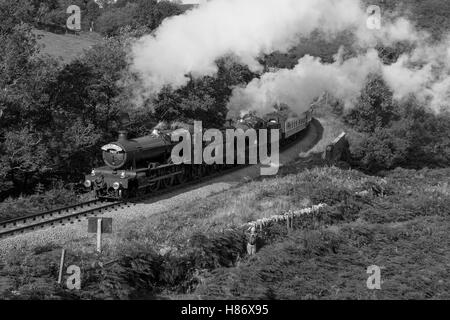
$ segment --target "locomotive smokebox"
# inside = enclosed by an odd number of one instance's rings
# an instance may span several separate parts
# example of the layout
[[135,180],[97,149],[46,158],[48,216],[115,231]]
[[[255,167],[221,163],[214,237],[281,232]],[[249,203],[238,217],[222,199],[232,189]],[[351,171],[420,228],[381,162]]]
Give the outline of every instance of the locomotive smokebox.
[[129,138],[128,137],[127,131],[121,130],[123,131],[119,131],[118,141],[125,141]]

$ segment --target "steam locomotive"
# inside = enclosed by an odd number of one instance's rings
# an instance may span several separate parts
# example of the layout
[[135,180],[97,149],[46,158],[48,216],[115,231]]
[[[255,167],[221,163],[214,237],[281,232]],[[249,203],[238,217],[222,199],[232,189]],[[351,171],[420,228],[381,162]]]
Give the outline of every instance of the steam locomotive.
[[[118,140],[103,146],[102,151],[103,160],[106,166],[93,169],[91,173],[85,177],[84,185],[89,190],[94,190],[99,199],[124,199],[134,197],[143,194],[148,194],[175,184],[180,184],[206,176],[216,171],[222,170],[235,165],[219,164],[210,165],[204,164],[174,164],[171,160],[172,150],[177,143],[172,141],[171,136],[173,130],[155,130],[149,135],[133,139],[129,139],[126,132],[120,131]],[[266,115],[262,118],[250,115],[244,117],[229,128],[246,130],[251,129],[280,129],[280,147],[296,139],[303,130],[308,127],[312,119],[313,107],[299,116],[290,113],[274,112]]]

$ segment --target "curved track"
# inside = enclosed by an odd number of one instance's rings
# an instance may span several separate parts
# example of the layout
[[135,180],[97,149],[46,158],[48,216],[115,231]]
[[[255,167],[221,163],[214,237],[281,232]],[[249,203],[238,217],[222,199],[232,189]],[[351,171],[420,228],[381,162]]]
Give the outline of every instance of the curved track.
[[72,223],[76,221],[80,221],[81,218],[91,216],[95,214],[101,214],[124,205],[130,205],[135,202],[144,198],[159,196],[163,194],[187,187],[238,169],[240,167],[234,167],[229,169],[220,171],[182,184],[172,186],[172,187],[156,191],[149,194],[130,199],[111,202],[107,202],[99,199],[89,201],[75,205],[60,208],[49,211],[24,216],[8,220],[0,221],[0,239],[31,231],[38,230],[47,227]]
[[[101,200],[94,200],[41,213],[34,214],[4,221],[0,221],[0,239],[27,232],[58,225],[72,224],[76,221],[80,221],[81,218],[103,213],[105,211],[107,212],[125,205],[130,205],[135,202],[144,198],[154,197],[158,196],[181,189],[239,170],[249,165],[238,165],[224,170],[217,171],[197,179],[156,191],[149,194],[131,199],[111,202],[105,202]],[[299,138],[283,146],[283,150],[288,149],[302,139],[304,135],[300,135]]]

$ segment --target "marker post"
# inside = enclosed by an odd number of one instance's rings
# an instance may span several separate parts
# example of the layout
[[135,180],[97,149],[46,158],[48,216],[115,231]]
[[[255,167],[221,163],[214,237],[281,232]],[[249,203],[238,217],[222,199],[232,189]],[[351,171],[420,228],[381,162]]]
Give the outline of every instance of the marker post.
[[62,249],[61,259],[60,262],[60,266],[58,280],[58,284],[61,284],[62,280],[62,276],[64,264],[65,256],[65,249]]
[[101,253],[101,249],[102,233],[102,220],[103,219],[99,218],[97,220],[97,252],[100,253]]
[[96,252],[101,253],[102,251],[102,237],[104,233],[108,234],[112,233],[112,218],[100,217],[93,217],[88,219],[88,233],[96,233],[96,239],[97,237],[96,246]]

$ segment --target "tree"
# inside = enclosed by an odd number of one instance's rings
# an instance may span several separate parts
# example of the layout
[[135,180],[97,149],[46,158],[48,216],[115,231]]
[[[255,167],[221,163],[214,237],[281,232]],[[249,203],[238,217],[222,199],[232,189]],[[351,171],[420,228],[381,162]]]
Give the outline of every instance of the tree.
[[371,76],[361,95],[360,104],[346,115],[344,119],[358,131],[350,137],[351,154],[356,163],[366,170],[373,172],[381,170],[389,170],[399,166],[414,168],[431,167],[446,167],[450,161],[450,113],[434,114],[428,111],[412,96],[407,99],[397,103],[393,102],[391,93],[387,89],[376,77]]
[[117,1],[115,5],[107,7],[99,17],[98,16],[97,23],[98,29],[102,34],[110,36],[118,35],[120,29],[129,26],[135,29],[142,27],[148,28],[150,31],[158,28],[162,21],[168,17],[180,14],[184,12],[181,6],[175,3],[168,1],[157,2],[156,0],[135,0],[133,1]]
[[55,164],[66,179],[77,180],[96,162],[100,155],[99,149],[101,144],[108,142],[117,137],[117,131],[121,125],[121,119],[124,108],[122,102],[129,104],[130,99],[125,99],[125,90],[119,83],[125,73],[127,65],[125,48],[127,41],[121,37],[108,38],[104,43],[94,46],[81,57],[67,65],[58,73],[53,82],[49,84],[46,90],[50,97],[48,107],[52,112],[51,152],[55,160]]
[[29,0],[18,0],[14,1],[10,0],[0,0],[0,36],[3,36],[14,31],[12,30],[18,25],[24,23],[31,22],[33,17],[33,6]]
[[[162,22],[165,19],[172,16],[178,15],[184,12],[180,5],[176,3],[168,1],[161,1],[156,4],[153,10],[145,5],[144,6],[140,5],[139,16],[137,17],[138,21],[140,19],[143,24],[151,28],[152,30],[157,28]],[[150,17],[150,23],[145,23],[145,17]],[[142,4],[150,1],[140,0],[138,4]]]
[[384,128],[389,126],[394,121],[399,119],[398,108],[393,98],[393,94],[379,74],[371,74],[368,78],[365,86],[362,91],[355,108],[351,109],[345,116],[344,119],[349,125],[362,132],[374,133],[377,128]]
[[205,128],[208,127],[220,128],[225,124],[227,113],[227,102],[232,93],[232,88],[237,85],[247,83],[254,78],[254,74],[247,68],[237,64],[231,56],[217,60],[218,72],[214,77],[207,76],[197,79],[192,78],[186,86],[175,91],[169,87],[163,89],[155,100],[155,117],[161,121],[175,121],[180,120],[191,121],[195,120],[202,121]]
[[2,147],[4,153],[0,159],[1,166],[0,177],[7,178],[12,181],[16,189],[27,190],[29,186],[28,183],[33,174],[41,174],[51,169],[47,165],[49,162],[47,155],[48,155],[48,151],[43,141],[43,137],[38,133],[34,133],[26,128],[15,131],[10,131],[5,134],[4,140]]
[[89,28],[92,22],[94,22],[97,20],[101,13],[99,5],[93,0],[89,0],[89,1],[86,6],[86,9],[82,16],[83,24],[85,25]]
[[411,146],[411,141],[399,134],[398,128],[378,128],[370,134],[365,133],[359,135],[359,139],[354,137],[351,138],[351,145],[350,150],[352,155],[359,163],[365,169],[371,172],[377,172],[381,170],[388,170],[406,164],[407,156]]
[[126,26],[133,26],[135,23],[135,17],[137,9],[137,5],[133,3],[128,3],[125,7],[121,7],[117,8],[116,7],[112,7],[104,11],[98,18],[96,24],[96,29],[101,33],[105,35],[110,36],[118,35],[120,29]]
[[3,44],[0,48],[0,105],[3,115],[0,119],[0,160],[2,164],[0,184],[12,186],[17,190],[30,190],[33,183],[38,179],[41,174],[47,173],[52,164],[51,158],[46,157],[48,153],[47,137],[51,112],[48,107],[48,96],[44,90],[57,71],[57,65],[55,61],[49,58],[42,58],[35,55],[37,51],[36,40],[31,31],[31,26],[24,24],[17,24],[6,34],[0,35],[0,40]]

